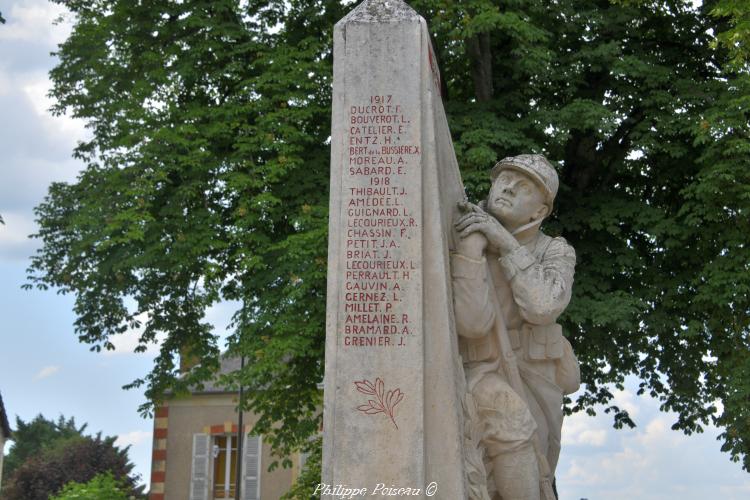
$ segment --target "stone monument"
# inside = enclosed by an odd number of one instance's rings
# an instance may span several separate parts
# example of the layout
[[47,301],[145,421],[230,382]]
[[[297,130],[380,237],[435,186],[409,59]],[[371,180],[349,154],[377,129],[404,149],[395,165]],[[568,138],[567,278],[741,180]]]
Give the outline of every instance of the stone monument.
[[466,201],[440,95],[440,77],[425,21],[401,0],[366,0],[338,23],[334,31],[334,72],[324,417],[323,472],[317,493],[324,499],[378,496],[455,499],[553,500],[552,483],[559,445],[562,394],[577,388],[577,363],[555,320],[570,298],[575,255],[564,240],[546,237],[538,226],[548,214],[558,185],[554,169],[541,157],[529,154],[503,160],[492,170],[493,186],[487,201],[474,206]]
[[368,489],[368,497],[379,487],[419,489],[416,496],[425,497],[427,487],[436,488],[435,498],[466,499],[461,432],[461,398],[465,390],[457,346],[450,289],[449,252],[458,203],[465,198],[440,96],[440,76],[424,19],[401,0],[365,0],[335,26],[334,34],[334,71],[326,359],[324,411],[323,485]]

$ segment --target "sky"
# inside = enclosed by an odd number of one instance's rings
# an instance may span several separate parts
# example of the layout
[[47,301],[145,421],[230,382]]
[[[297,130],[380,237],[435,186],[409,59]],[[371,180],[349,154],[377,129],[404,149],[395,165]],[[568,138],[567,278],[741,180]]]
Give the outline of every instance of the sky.
[[[133,353],[137,331],[118,338],[116,352],[94,353],[78,342],[74,329],[73,298],[50,291],[22,291],[29,259],[39,244],[27,236],[35,232],[33,208],[41,202],[51,181],[73,182],[83,165],[70,156],[77,141],[86,137],[85,124],[69,117],[54,117],[47,111],[52,103],[46,95],[51,85],[47,74],[56,62],[50,54],[70,31],[70,18],[55,26],[52,22],[65,12],[61,6],[42,0],[0,0],[0,11],[8,23],[0,26],[0,212],[7,224],[0,227],[0,391],[13,427],[16,415],[26,422],[41,412],[46,418],[75,417],[77,423],[88,423],[88,430],[118,437],[118,445],[130,445],[130,457],[146,484],[149,476],[153,421],[141,418],[136,408],[145,401],[142,390],[122,390],[122,386],[147,373],[152,365],[154,349],[144,354]],[[658,500],[750,499],[750,475],[720,451],[719,430],[709,426],[704,433],[688,437],[669,428],[676,419],[674,414],[659,412],[659,401],[635,395],[637,381],[629,378],[624,391],[615,391],[616,404],[629,410],[638,427],[631,430],[614,430],[611,417],[600,411],[596,417],[578,414],[565,420],[563,432],[563,451],[556,475],[561,500]],[[224,336],[232,308],[225,305],[210,310],[208,318]]]
[[120,355],[96,355],[77,342],[72,326],[74,320],[71,297],[19,289],[25,280],[25,270],[37,244],[27,236],[35,231],[32,209],[42,200],[51,181],[73,181],[81,166],[71,158],[71,150],[79,139],[85,137],[84,124],[70,119],[52,117],[46,110],[52,104],[46,96],[49,85],[47,73],[55,62],[49,53],[66,37],[69,27],[51,25],[62,9],[46,2],[29,0],[17,2],[0,1],[0,10],[8,23],[0,26],[0,119],[0,212],[6,224],[0,228],[0,390],[13,428],[16,414],[26,422],[39,413],[50,419],[62,414],[75,417],[78,423],[88,422],[90,431],[118,436],[118,443],[132,446],[131,456],[144,478],[150,466],[151,423],[138,417],[136,409],[143,399],[142,394],[123,391],[119,388],[148,368],[148,356]]

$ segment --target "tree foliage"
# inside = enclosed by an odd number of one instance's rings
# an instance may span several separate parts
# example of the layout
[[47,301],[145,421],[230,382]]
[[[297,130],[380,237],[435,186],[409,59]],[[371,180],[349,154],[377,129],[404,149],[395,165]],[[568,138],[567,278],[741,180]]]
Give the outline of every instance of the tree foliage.
[[[288,492],[282,498],[282,500],[305,499],[309,499],[316,498],[316,492],[320,483],[322,462],[322,437],[319,436],[307,443],[303,450],[308,454],[308,458],[295,482]],[[319,490],[317,496],[320,497]]]
[[[318,384],[323,373],[332,27],[352,6],[334,0],[189,0],[177,2],[58,0],[75,14],[74,30],[58,51],[59,63],[51,73],[55,111],[86,119],[93,136],[74,151],[86,167],[74,184],[55,183],[36,212],[43,246],[31,263],[29,284],[75,294],[78,338],[96,349],[113,349],[112,337],[142,325],[141,348],[166,333],[152,372],[132,385],[147,384],[147,397],[155,401],[206,377],[216,368],[219,346],[204,311],[224,299],[238,303],[229,348],[251,360],[239,378],[249,390],[248,408],[262,415],[255,431],[266,434],[281,455],[304,444],[320,425]],[[429,21],[443,77],[443,93],[462,174],[471,198],[480,199],[488,188],[488,170],[497,159],[522,152],[540,152],[559,164],[561,190],[547,232],[565,235],[579,254],[573,300],[562,321],[581,361],[585,386],[568,408],[592,412],[598,404],[613,413],[616,426],[633,424],[626,411],[612,404],[612,386],[620,387],[628,374],[640,378],[640,388],[679,416],[673,427],[692,434],[712,421],[723,429],[724,450],[750,468],[750,371],[748,247],[750,196],[748,124],[750,80],[715,37],[732,29],[725,18],[709,15],[720,2],[708,1],[698,8],[679,0],[630,1],[586,0],[416,0],[410,3]],[[177,379],[176,359],[182,351],[203,361],[189,376]]]
[[10,476],[20,466],[29,459],[42,453],[45,449],[55,446],[58,442],[81,436],[88,425],[77,426],[73,417],[66,419],[61,414],[56,421],[48,420],[40,414],[28,423],[16,416],[16,428],[13,432],[12,443],[7,456],[4,457],[3,471],[6,477]]
[[731,64],[738,69],[742,68],[747,69],[750,58],[750,0],[719,0],[711,3],[713,9],[709,12],[715,17],[724,20],[727,24],[726,28],[717,34],[715,45],[722,45],[729,51]]
[[71,482],[85,483],[102,473],[109,473],[121,484],[123,489],[130,495],[138,496],[142,494],[143,486],[137,486],[138,476],[131,474],[134,466],[128,459],[128,447],[121,449],[114,445],[115,437],[103,437],[99,434],[95,436],[76,436],[61,440],[46,448],[41,453],[30,457],[11,474],[3,484],[2,498],[6,500],[45,500],[61,491],[65,485]]
[[122,482],[115,479],[111,472],[99,473],[87,482],[79,482],[71,481],[64,486],[60,493],[49,498],[51,500],[129,500],[128,489]]

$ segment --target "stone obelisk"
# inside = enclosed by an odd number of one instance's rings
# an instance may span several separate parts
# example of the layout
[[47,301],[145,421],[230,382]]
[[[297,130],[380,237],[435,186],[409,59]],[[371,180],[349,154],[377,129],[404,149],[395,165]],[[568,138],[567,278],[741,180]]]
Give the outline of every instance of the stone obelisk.
[[457,201],[465,197],[440,96],[440,77],[425,20],[401,0],[365,0],[336,25],[334,33],[334,65],[330,219],[324,416],[323,483],[322,498],[334,498],[336,488],[367,488],[367,496],[384,496],[394,488],[421,489],[416,496],[454,500],[466,498],[462,444],[462,416],[463,374],[457,351],[449,268],[449,250],[452,246],[452,222]]

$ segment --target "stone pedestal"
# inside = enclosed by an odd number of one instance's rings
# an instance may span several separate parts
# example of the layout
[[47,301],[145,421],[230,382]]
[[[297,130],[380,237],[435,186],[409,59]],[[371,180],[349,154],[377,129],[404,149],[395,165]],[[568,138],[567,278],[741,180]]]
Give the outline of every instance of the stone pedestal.
[[[457,353],[449,268],[449,250],[455,206],[464,194],[440,96],[440,77],[425,21],[403,1],[366,0],[336,25],[334,37],[334,75],[324,420],[323,485],[367,489],[367,496],[387,496],[388,488],[421,489],[415,497],[428,497],[427,487],[436,492],[430,497],[453,500],[466,498],[462,446],[462,417],[463,372]],[[334,498],[334,489],[322,492],[324,498]]]

